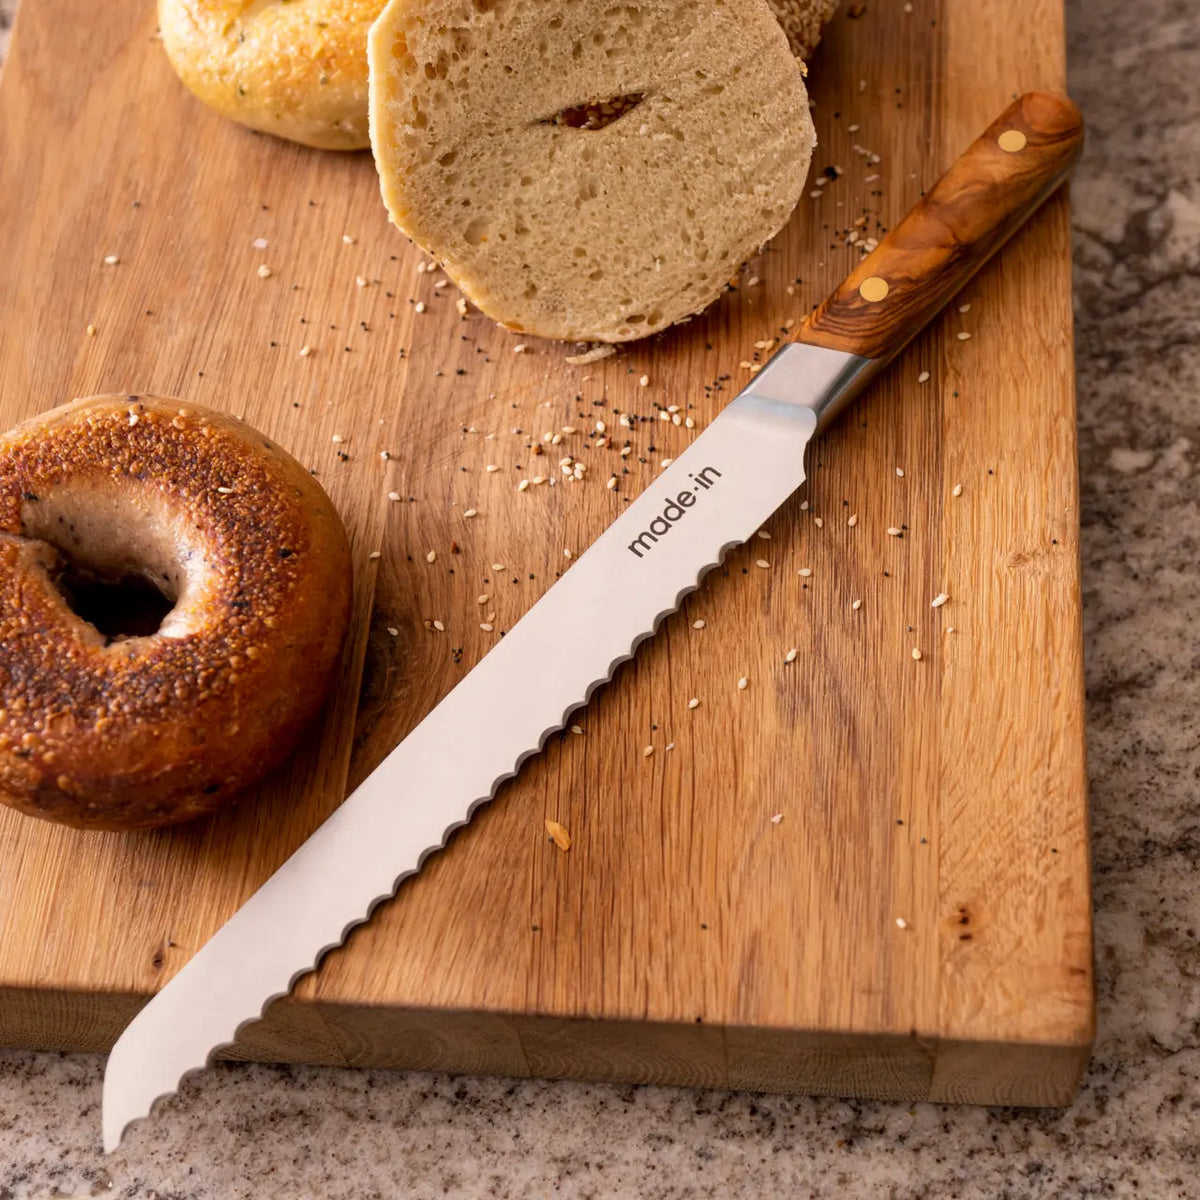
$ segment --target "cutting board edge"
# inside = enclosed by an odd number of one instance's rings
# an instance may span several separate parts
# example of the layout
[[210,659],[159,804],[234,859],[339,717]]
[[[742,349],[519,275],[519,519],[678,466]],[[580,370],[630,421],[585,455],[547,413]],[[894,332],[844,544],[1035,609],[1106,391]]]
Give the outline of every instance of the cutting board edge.
[[[999,1041],[904,1034],[726,1026],[468,1010],[312,1003],[289,997],[274,1004],[265,1020],[248,1028],[240,1040],[217,1055],[222,1060],[562,1079],[604,1083],[713,1088],[768,1093],[830,1095],[887,1101],[1059,1107],[1070,1103],[1090,1062],[1095,1028],[1090,1023],[1077,1038],[1054,1041]],[[23,1049],[106,1053],[151,995],[126,992],[47,991],[0,987],[0,1044]]]

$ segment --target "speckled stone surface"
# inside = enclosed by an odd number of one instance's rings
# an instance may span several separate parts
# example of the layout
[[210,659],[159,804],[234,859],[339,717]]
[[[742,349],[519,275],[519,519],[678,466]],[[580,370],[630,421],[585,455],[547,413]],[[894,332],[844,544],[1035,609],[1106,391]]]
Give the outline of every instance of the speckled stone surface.
[[[106,1161],[97,1146],[102,1058],[0,1051],[0,1200],[103,1195],[174,1200],[281,1197],[561,1197],[855,1196],[984,1198],[1140,1196],[1163,1200],[1200,1197],[1200,478],[1200,15],[1195,0],[1069,0],[1071,85],[1091,124],[1089,146],[1074,186],[1084,572],[1100,1028],[1094,1063],[1076,1104],[1063,1112],[962,1109],[573,1084],[255,1066],[218,1068],[189,1084]],[[14,2],[0,0],[1,55]]]

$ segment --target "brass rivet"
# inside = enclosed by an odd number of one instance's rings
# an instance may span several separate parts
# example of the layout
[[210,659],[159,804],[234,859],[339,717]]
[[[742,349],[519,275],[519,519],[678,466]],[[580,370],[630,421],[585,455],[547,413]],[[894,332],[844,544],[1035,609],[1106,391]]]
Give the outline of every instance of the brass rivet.
[[863,299],[869,302],[877,302],[882,300],[888,295],[890,288],[889,284],[884,278],[877,276],[870,276],[860,285],[859,292]]
[[1010,153],[1016,153],[1024,149],[1027,144],[1027,137],[1020,129],[1010,128],[1001,133],[998,139],[998,145],[1004,151]]

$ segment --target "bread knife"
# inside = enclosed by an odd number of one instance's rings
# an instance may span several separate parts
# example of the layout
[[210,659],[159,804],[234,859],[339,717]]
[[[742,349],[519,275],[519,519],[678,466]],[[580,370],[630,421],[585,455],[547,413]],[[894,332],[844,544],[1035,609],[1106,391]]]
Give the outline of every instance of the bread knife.
[[409,877],[566,721],[729,551],[749,538],[803,481],[805,448],[940,310],[1066,178],[1083,145],[1082,117],[1070,99],[1030,92],[1013,103],[862,262],[679,457],[595,541],[512,629],[133,1019],[111,1051],[104,1080],[102,1125],[105,1150],[115,1150],[127,1128],[255,1020]]

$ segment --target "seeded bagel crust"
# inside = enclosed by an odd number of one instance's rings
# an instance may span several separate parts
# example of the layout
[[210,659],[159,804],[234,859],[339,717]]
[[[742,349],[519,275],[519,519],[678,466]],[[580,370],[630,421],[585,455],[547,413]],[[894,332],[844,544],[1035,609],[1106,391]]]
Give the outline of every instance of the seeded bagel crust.
[[794,53],[804,59],[808,58],[820,42],[823,26],[829,21],[837,7],[839,0],[766,0],[782,26]]
[[368,146],[366,37],[370,26],[383,8],[384,0],[158,0],[158,14],[163,44],[171,64],[186,86],[213,109],[251,128],[318,148],[352,150]]
[[801,194],[815,139],[800,67],[765,0],[612,0],[392,0],[370,32],[371,136],[385,202],[395,224],[436,258],[472,302],[509,329],[553,338],[615,342],[646,336],[703,309],[716,298],[742,262],[782,228]]
[[[173,823],[211,811],[266,774],[287,756],[322,703],[337,664],[349,614],[351,571],[345,529],[323,490],[296,461],[244,423],[193,405],[153,396],[102,396],[74,402],[20,425],[0,439],[0,800],[34,816],[88,828],[132,828]],[[66,557],[115,576],[144,572],[178,599],[156,635],[110,640],[72,611],[55,582]]]

